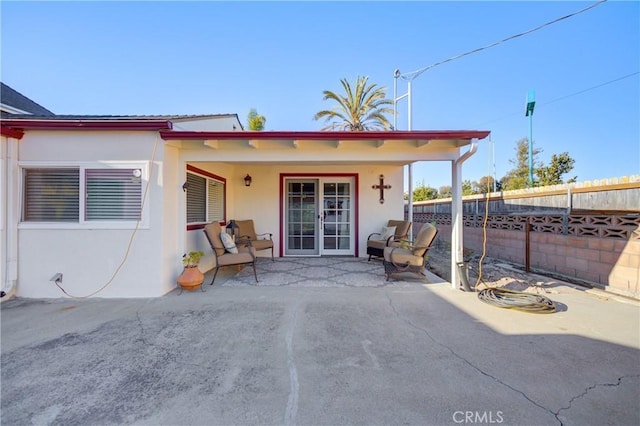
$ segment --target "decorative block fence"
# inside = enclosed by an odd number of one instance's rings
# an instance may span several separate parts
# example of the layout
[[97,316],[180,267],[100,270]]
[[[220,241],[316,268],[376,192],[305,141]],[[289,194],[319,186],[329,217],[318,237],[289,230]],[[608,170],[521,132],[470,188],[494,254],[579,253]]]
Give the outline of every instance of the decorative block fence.
[[[547,196],[552,203],[558,203],[551,198],[559,196],[555,187],[553,194],[545,195],[544,191],[524,193],[517,197],[516,208],[509,212],[508,203],[514,193],[489,194],[489,213],[486,223],[486,255],[524,266],[528,263],[533,271],[550,272],[582,280],[598,288],[640,299],[640,207],[640,180],[626,185],[598,185],[595,190],[601,194],[587,194],[586,199],[598,200],[604,196],[609,200],[609,206],[615,205],[615,211],[608,212],[597,208],[602,204],[589,205],[584,202],[576,212],[570,208],[560,209],[547,206],[541,198]],[[465,197],[463,205],[464,246],[478,252],[482,252],[486,202],[484,196]],[[418,229],[420,223],[435,222],[439,230],[439,239],[450,240],[451,228],[450,199],[414,203],[414,230]],[[533,193],[536,199],[536,203],[529,203],[529,208],[523,208]],[[499,213],[491,211],[491,204],[499,205]],[[606,191],[624,191],[624,193],[602,194]],[[449,212],[432,212],[445,210],[448,201]],[[623,202],[610,202],[616,198]],[[636,210],[628,210],[630,206]]]

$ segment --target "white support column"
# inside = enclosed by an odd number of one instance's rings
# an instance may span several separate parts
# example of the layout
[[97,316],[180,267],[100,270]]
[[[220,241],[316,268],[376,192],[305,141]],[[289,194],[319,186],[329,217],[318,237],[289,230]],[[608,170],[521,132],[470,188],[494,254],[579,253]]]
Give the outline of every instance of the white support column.
[[460,288],[460,279],[457,264],[463,260],[463,249],[462,228],[463,224],[462,217],[462,168],[461,163],[452,160],[452,191],[451,214],[451,280],[452,288],[456,289]]

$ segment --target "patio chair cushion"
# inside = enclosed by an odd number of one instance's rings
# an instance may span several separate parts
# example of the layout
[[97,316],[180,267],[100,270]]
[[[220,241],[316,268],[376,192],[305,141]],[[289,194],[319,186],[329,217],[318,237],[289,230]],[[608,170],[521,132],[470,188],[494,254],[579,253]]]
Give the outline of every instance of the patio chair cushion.
[[387,226],[389,227],[396,226],[395,234],[395,238],[398,239],[406,238],[408,234],[411,223],[411,221],[399,220],[388,220]]
[[235,254],[239,252],[234,241],[232,237],[224,231],[223,230],[220,234],[220,236],[221,240],[227,252]]
[[397,264],[403,265],[407,265],[415,266],[419,267],[424,265],[424,258],[419,255],[415,255],[413,251],[396,247],[384,247],[384,257],[385,261]]
[[225,250],[224,246],[220,237],[221,229],[220,225],[216,222],[217,223],[212,223],[205,225],[204,229],[217,255],[220,256],[224,254],[226,250]]
[[395,236],[397,227],[395,226],[383,226],[380,233],[376,235],[378,237],[375,239],[385,241],[389,239],[390,237],[394,237]]
[[435,237],[437,230],[433,225],[429,223],[425,223],[420,230],[417,235],[413,245],[413,251],[414,255],[419,256],[423,256],[427,250],[430,246],[432,242]]
[[250,220],[236,220],[235,222],[238,228],[238,233],[241,238],[247,238],[253,241],[258,239],[255,230],[253,220],[249,219]]
[[385,240],[381,240],[373,239],[373,237],[367,241],[367,247],[369,248],[373,248],[377,249],[381,251],[386,247],[387,247],[386,242],[386,238]]
[[216,266],[220,266],[235,265],[245,263],[249,263],[254,262],[255,256],[255,251],[253,247],[238,247],[238,253],[233,254],[231,253],[226,253],[217,257],[218,264]]
[[257,239],[259,240],[251,240],[251,245],[257,250],[262,250],[267,249],[273,247],[273,241],[271,240]]

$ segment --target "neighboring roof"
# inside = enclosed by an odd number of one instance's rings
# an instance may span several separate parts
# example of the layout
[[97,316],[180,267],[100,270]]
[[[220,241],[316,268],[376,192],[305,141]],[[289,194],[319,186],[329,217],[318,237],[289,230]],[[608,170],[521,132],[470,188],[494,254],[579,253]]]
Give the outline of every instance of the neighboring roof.
[[73,119],[69,118],[61,119],[57,116],[51,117],[35,117],[27,115],[16,117],[9,115],[2,115],[2,133],[4,136],[9,129],[21,131],[28,130],[79,130],[77,129],[101,130],[169,130],[173,128],[172,122],[164,117],[155,118],[127,117],[128,118],[107,119],[103,117],[99,118],[86,118],[89,116],[82,116],[82,120],[77,118]]
[[192,121],[197,120],[227,118],[235,118],[239,122],[237,114],[180,115],[58,115],[48,116],[24,114],[12,114],[2,113],[0,117],[3,130],[3,135],[7,135],[8,128],[16,129],[21,131],[28,130],[65,130],[82,129],[105,130],[169,130],[173,128],[173,122]]
[[55,114],[3,83],[0,83],[0,103],[9,107],[14,108],[23,112],[30,114],[42,116],[53,116]]

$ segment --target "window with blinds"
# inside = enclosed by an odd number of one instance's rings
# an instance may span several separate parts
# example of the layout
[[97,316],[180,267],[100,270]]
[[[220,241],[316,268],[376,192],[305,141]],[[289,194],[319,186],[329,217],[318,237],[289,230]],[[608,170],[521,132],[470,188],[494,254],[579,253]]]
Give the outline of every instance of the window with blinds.
[[142,180],[138,169],[121,169],[85,169],[86,189],[85,217],[86,221],[97,220],[139,220],[141,212],[142,192]]
[[79,222],[79,190],[80,182],[78,169],[59,169],[47,168],[37,169],[25,169],[24,181],[23,220],[37,222]]
[[187,223],[201,223],[206,222],[206,208],[207,204],[206,189],[206,178],[191,173],[187,173],[187,181],[188,185],[187,194]]
[[225,220],[225,216],[224,212],[225,208],[224,203],[224,183],[209,179],[208,182],[207,218],[208,218],[207,222],[220,222]]
[[222,182],[191,173],[187,173],[187,181],[188,185],[187,194],[187,224],[197,224],[224,221],[225,217],[225,208],[224,204],[225,184]]
[[[27,222],[73,222],[78,223],[88,221],[139,221],[142,211],[142,174],[140,168],[80,168],[24,168],[23,172],[24,184],[22,221]],[[80,212],[82,203],[85,211]],[[84,194],[79,193],[84,188]]]

